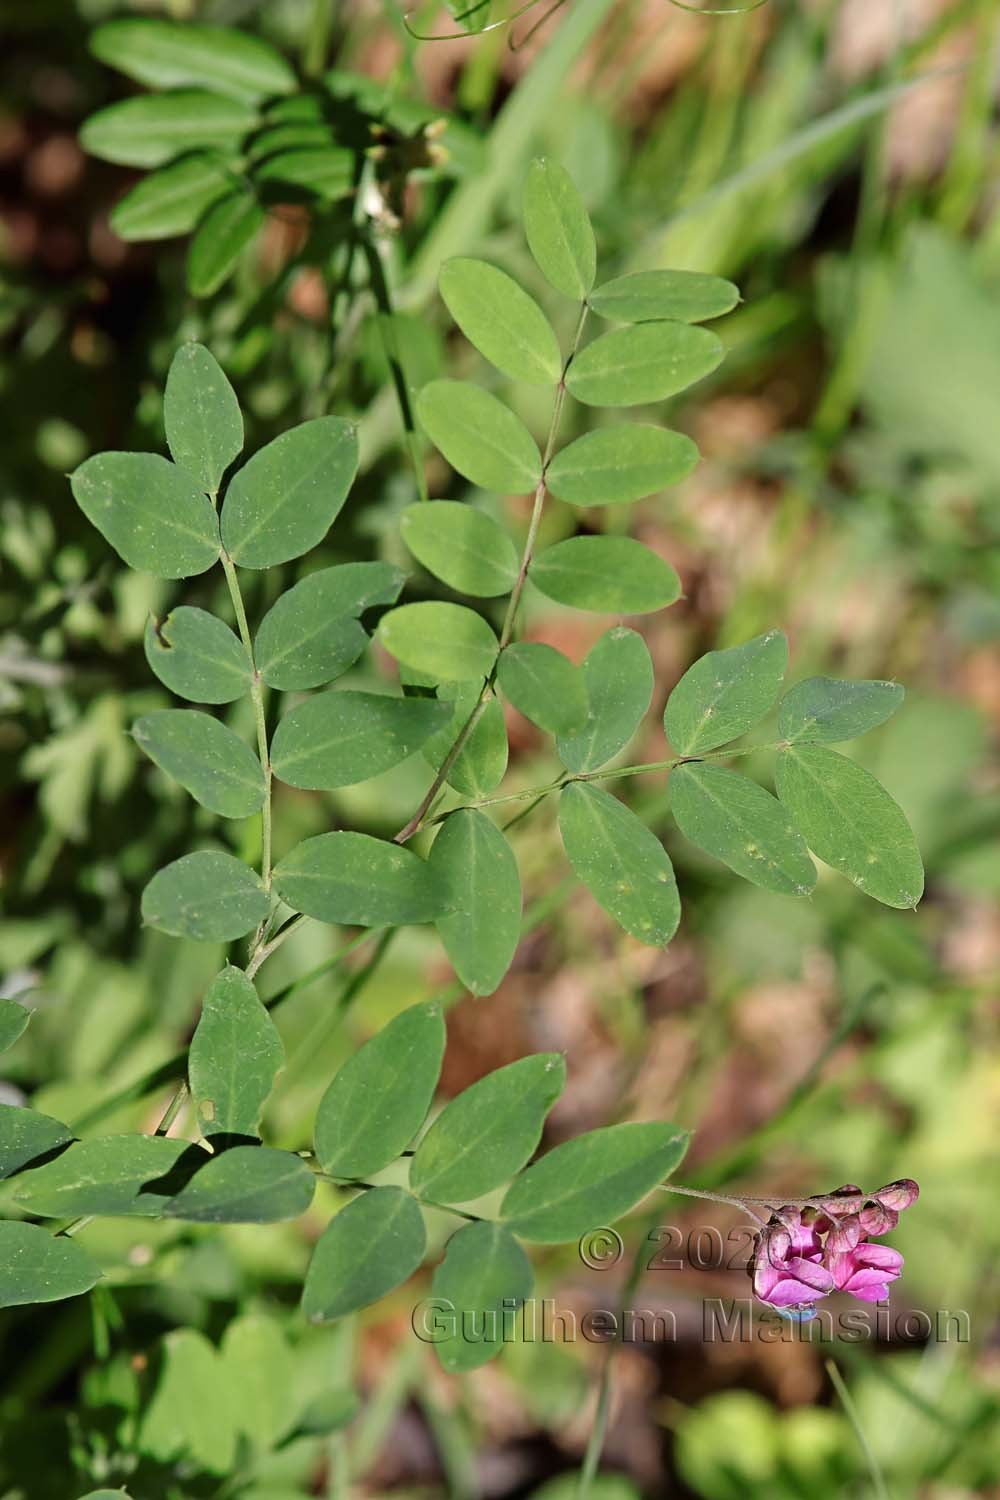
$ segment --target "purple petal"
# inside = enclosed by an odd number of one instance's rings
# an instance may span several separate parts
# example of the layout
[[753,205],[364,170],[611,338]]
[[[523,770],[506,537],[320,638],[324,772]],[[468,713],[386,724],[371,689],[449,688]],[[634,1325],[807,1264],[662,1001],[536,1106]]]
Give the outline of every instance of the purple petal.
[[859,1215],[859,1220],[861,1227],[865,1234],[879,1236],[887,1233],[896,1227],[898,1220],[898,1213],[886,1207],[882,1203],[875,1200],[869,1200],[863,1206]]
[[793,1278],[787,1278],[778,1282],[767,1297],[761,1299],[776,1307],[786,1307],[805,1302],[812,1302],[820,1300],[827,1295],[828,1289],[815,1288]]
[[900,1252],[886,1245],[869,1243],[866,1242],[858,1247],[855,1253],[855,1259],[859,1265],[878,1268],[889,1271],[894,1271],[898,1274],[903,1264],[903,1257]]

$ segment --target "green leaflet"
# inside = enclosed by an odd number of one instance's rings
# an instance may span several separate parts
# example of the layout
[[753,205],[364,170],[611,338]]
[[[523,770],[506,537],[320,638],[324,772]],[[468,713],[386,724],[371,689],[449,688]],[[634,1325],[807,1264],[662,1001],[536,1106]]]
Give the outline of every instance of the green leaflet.
[[225,725],[207,714],[193,710],[162,710],[137,719],[131,730],[135,741],[160,768],[175,779],[202,805],[221,816],[235,818],[250,816],[262,807],[265,796],[264,772],[250,747]]
[[788,644],[782,632],[773,630],[736,647],[708,653],[689,667],[669,696],[664,715],[664,728],[672,746],[681,755],[696,755],[728,743],[752,729],[767,713],[776,699],[788,662]]
[[498,987],[513,959],[520,937],[522,901],[517,862],[506,838],[485,813],[473,809],[458,810],[447,818],[434,843],[428,863],[455,894],[455,909],[437,919],[437,930],[460,981],[476,994],[491,995]]
[[89,457],[71,476],[72,493],[81,510],[129,566],[168,580],[201,574],[218,560],[220,548],[218,520],[210,501],[186,472],[159,455],[109,452]]
[[566,852],[574,871],[606,912],[637,940],[652,946],[665,946],[673,936],[680,920],[680,906],[672,864],[658,839],[624,804],[608,793],[588,783],[570,783],[559,795],[559,826]]
[[586,658],[581,668],[588,697],[589,708],[587,722],[577,734],[557,738],[557,752],[567,769],[576,773],[593,771],[607,764],[632,738],[649,706],[654,684],[654,672],[648,649],[639,633],[623,627],[616,627],[600,638]]
[[538,446],[521,420],[494,396],[480,388],[452,380],[435,380],[423,388],[417,402],[417,412],[421,425],[452,467],[464,477],[482,488],[513,494],[533,491],[541,478],[542,464]]
[[175,462],[189,473],[209,495],[217,494],[225,470],[241,453],[244,440],[243,420],[236,394],[215,358],[203,345],[191,342],[181,346],[174,356],[169,369],[164,394],[164,422],[168,446]]
[[212,1474],[228,1474],[236,1461],[238,1415],[227,1368],[215,1348],[201,1332],[192,1328],[177,1328],[165,1336],[161,1345],[160,1371],[155,1393],[144,1411],[138,1435],[139,1451],[164,1465],[180,1459]]
[[144,177],[114,207],[110,216],[110,226],[125,241],[159,240],[190,233],[213,203],[231,191],[233,176],[223,157],[207,154],[191,154]]
[[421,1141],[410,1164],[410,1186],[415,1193],[432,1202],[448,1204],[469,1202],[502,1185],[519,1172],[537,1148],[546,1115],[565,1087],[566,1067],[560,1053],[532,1055],[490,1073],[449,1102]]
[[588,432],[558,452],[546,469],[546,484],[551,494],[561,500],[582,507],[630,503],[677,483],[693,471],[699,461],[699,452],[693,441],[683,434],[647,424],[618,423]]
[[[489,699],[448,773],[448,784],[466,797],[477,799],[487,796],[499,786],[507,767],[508,747],[505,718],[500,702],[495,696]],[[477,681],[461,683],[444,683],[438,687],[438,699],[452,704],[453,716],[446,727],[430,738],[423,747],[423,755],[436,770],[440,768],[466,722],[479,702],[481,687]]]
[[230,1385],[240,1427],[259,1450],[269,1450],[295,1429],[301,1404],[298,1361],[280,1323],[272,1315],[249,1313],[233,1319],[226,1327],[220,1350],[225,1369],[225,1379]]
[[31,1018],[31,1011],[13,999],[0,998],[0,1051],[4,1051],[14,1044],[27,1028]]
[[663,401],[694,384],[720,365],[724,349],[715,335],[699,327],[677,322],[657,322],[613,330],[598,337],[576,356],[568,369],[565,386],[576,399],[590,406],[622,407]]
[[781,803],[762,787],[731,770],[703,763],[678,766],[670,775],[671,810],[683,834],[698,847],[723,862],[742,877],[763,888],[791,895],[808,895],[815,886],[817,875],[800,833],[794,827]]
[[532,1266],[523,1249],[503,1225],[481,1221],[463,1226],[449,1238],[444,1258],[433,1275],[431,1294],[437,1305],[437,1319],[446,1319],[450,1336],[433,1342],[442,1368],[454,1374],[480,1367],[500,1352],[515,1321],[516,1311],[530,1295],[534,1282]]
[[534,385],[556,385],[562,373],[562,359],[555,333],[538,304],[506,273],[484,261],[457,257],[445,262],[440,274],[439,285],[442,298],[462,332],[487,360],[512,379]]
[[544,549],[536,555],[529,570],[529,578],[546,596],[566,606],[598,612],[635,614],[652,612],[674,603],[680,596],[680,582],[673,568],[643,544],[628,537],[596,536],[574,536]]
[[87,118],[80,130],[79,139],[85,150],[95,157],[121,165],[150,168],[159,167],[187,152],[207,148],[234,151],[259,120],[256,111],[247,104],[204,91],[191,89],[160,95],[140,95],[108,106]]
[[596,246],[590,220],[576,187],[566,170],[552,158],[538,158],[531,163],[525,181],[523,196],[523,213],[525,233],[533,257],[545,277],[554,288],[574,300],[582,301],[592,289],[596,273]]
[[232,855],[221,851],[203,850],[181,857],[154,875],[142,893],[142,917],[145,924],[172,935],[200,941],[221,942],[232,941],[254,930],[268,916],[270,899],[257,874]]
[[435,732],[451,721],[451,708],[434,700],[397,698],[382,694],[335,690],[315,696],[295,708],[280,721],[271,745],[271,762],[275,775],[290,785],[307,789],[330,789],[356,784],[382,774],[414,753]]
[[315,1145],[317,1158],[324,1171],[343,1179],[363,1178],[378,1171],[396,1159],[409,1144],[425,1120],[439,1076],[445,1045],[445,1027],[438,1004],[409,1006],[349,1058],[340,1069],[323,1096],[316,1116]]
[[840,872],[872,898],[894,908],[915,908],[923,891],[924,875],[919,850],[904,813],[872,774],[839,753],[822,746],[804,744],[783,751],[777,756],[776,781],[779,797],[810,848],[822,860]]
[[210,1158],[163,1207],[163,1216],[201,1223],[272,1223],[298,1218],[309,1208],[315,1189],[315,1177],[305,1162],[294,1153],[261,1146],[244,1145],[232,1147]]
[[488,597],[508,593],[517,579],[518,557],[512,540],[500,525],[488,515],[465,504],[446,501],[429,501],[408,506],[400,518],[401,533],[409,549],[428,571],[457,591],[479,597]]
[[559,1243],[573,1240],[598,1225],[609,1224],[631,1209],[678,1165],[686,1150],[690,1134],[667,1122],[621,1124],[588,1132],[554,1148],[514,1181],[501,1204],[501,1218],[516,1236],[536,1243]]
[[466,607],[447,603],[428,601],[401,606],[384,614],[375,633],[385,649],[403,665],[419,673],[427,674],[436,680],[457,681],[485,678],[491,671],[500,646],[492,628],[482,617]]
[[377,1187],[360,1194],[333,1218],[315,1248],[307,1273],[302,1299],[303,1312],[311,1323],[329,1322],[374,1302],[406,1280],[419,1266],[426,1250],[426,1235],[420,1209],[411,1195],[396,1187]]
[[904,689],[898,683],[882,681],[840,681],[823,677],[812,677],[796,684],[784,695],[779,708],[779,734],[792,743],[805,740],[831,742],[850,740],[883,723],[896,712],[904,699]]
[[253,175],[256,185],[275,185],[279,196],[282,189],[292,188],[308,195],[330,202],[349,195],[354,185],[354,156],[351,151],[333,146],[323,146],[279,151],[254,167]]
[[201,1160],[210,1161],[209,1155],[187,1141],[135,1134],[102,1137],[73,1143],[55,1159],[20,1176],[13,1195],[20,1208],[38,1216],[59,1218],[89,1215],[141,1217],[159,1217],[177,1185],[177,1174],[187,1172]]
[[189,248],[187,267],[187,287],[193,296],[204,297],[214,294],[232,275],[243,252],[256,236],[265,221],[265,211],[254,194],[241,187],[214,202],[199,225]]
[[204,997],[200,1019],[189,1047],[188,1074],[191,1095],[197,1109],[200,1128],[207,1138],[215,1134],[258,1136],[261,1112],[284,1061],[284,1048],[271,1017],[259,999],[255,987],[241,970],[228,965],[212,982]]
[[254,650],[256,664],[266,684],[286,691],[321,686],[333,680],[355,662],[369,640],[357,617],[369,607],[394,603],[402,588],[405,576],[400,569],[383,562],[348,563],[312,573],[284,593],[266,614],[256,634]]
[[717,317],[731,310],[739,302],[739,290],[733,283],[713,275],[683,270],[653,270],[624,275],[595,288],[589,299],[590,307],[602,317],[628,324],[665,320],[693,323]]
[[0,1308],[60,1300],[86,1292],[100,1280],[103,1274],[96,1263],[75,1240],[62,1236],[55,1237],[41,1226],[0,1219]]
[[131,78],[158,90],[197,85],[240,100],[257,101],[268,97],[292,93],[296,86],[295,74],[286,61],[264,41],[241,30],[225,27],[206,26],[151,17],[116,19],[97,27],[90,39],[90,49],[95,57]]
[[498,661],[497,681],[504,694],[529,720],[553,734],[573,734],[582,729],[587,721],[589,708],[585,682],[581,671],[567,658],[550,646],[536,642],[523,642],[505,648]]
[[397,925],[433,921],[451,907],[452,895],[428,864],[406,848],[357,832],[336,832],[310,837],[299,844],[274,868],[273,879],[278,893],[295,910],[329,923],[365,926]]
[[147,662],[158,679],[175,694],[191,701],[214,704],[231,702],[250,691],[251,665],[244,645],[226,624],[204,610],[181,605],[159,622],[150,619],[145,630],[144,645]]
[[352,423],[339,417],[321,417],[293,428],[268,443],[240,469],[229,484],[221,514],[222,540],[233,561],[244,568],[263,569],[302,555],[322,540],[346,499],[358,467],[357,433]]
[[39,1159],[44,1159],[73,1140],[72,1131],[59,1120],[31,1109],[0,1103],[0,1179],[9,1177]]

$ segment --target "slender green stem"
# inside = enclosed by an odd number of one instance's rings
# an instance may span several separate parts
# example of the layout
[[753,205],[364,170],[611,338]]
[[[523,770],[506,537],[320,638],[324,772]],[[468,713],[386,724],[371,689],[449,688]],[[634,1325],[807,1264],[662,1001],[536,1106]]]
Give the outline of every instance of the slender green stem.
[[874,1491],[879,1500],[891,1500],[879,1465],[860,1420],[855,1404],[836,1364],[831,1358],[825,1361],[826,1370],[855,1434],[857,1441],[868,1467]]
[[182,1080],[176,1089],[154,1133],[157,1136],[166,1136],[171,1128],[187,1097],[188,1089],[186,1080]]
[[303,915],[298,915],[291,920],[269,941],[255,947],[245,971],[248,979],[252,979],[265,960],[284,943],[286,939],[300,929],[310,919]]
[[[420,444],[409,389],[396,335],[395,315],[389,283],[385,270],[382,248],[375,229],[370,221],[362,230],[362,245],[368,269],[370,286],[378,308],[377,326],[390,372],[404,430],[405,440],[414,473],[420,500],[427,501],[429,497]],[[363,185],[359,190],[359,196],[363,191]]]
[[710,1191],[683,1187],[670,1183],[659,1184],[660,1191],[675,1193],[690,1197],[736,1207],[743,1210],[759,1224],[766,1222],[749,1206],[750,1202],[767,1204],[767,1200],[755,1199],[748,1200],[721,1194]]
[[[241,638],[251,663],[251,694],[257,731],[258,751],[265,784],[265,797],[261,812],[262,826],[261,877],[266,890],[270,890],[271,880],[272,825],[271,806],[272,776],[269,755],[263,685],[254,660],[252,637],[236,569],[231,556],[223,549],[221,558]],[[263,928],[263,923],[252,946],[257,948]]]
[[[533,556],[546,498],[546,473],[553,454],[566,394],[566,375],[577,352],[589,311],[588,303],[583,302],[569,352],[564,362],[553,405],[543,456],[541,473],[534,495],[531,517],[517,576],[512,589],[499,640],[498,656],[511,641],[522,595]],[[440,767],[418,809],[395,837],[395,842],[404,843],[420,829],[438,793],[445,783],[449,773],[480,719],[492,695],[496,672],[495,664],[484,684],[477,702]]]

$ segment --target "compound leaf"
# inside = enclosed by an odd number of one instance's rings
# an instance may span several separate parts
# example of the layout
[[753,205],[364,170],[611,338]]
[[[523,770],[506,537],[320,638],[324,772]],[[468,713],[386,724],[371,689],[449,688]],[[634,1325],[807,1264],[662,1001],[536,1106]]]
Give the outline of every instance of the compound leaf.
[[188,1170],[192,1163],[211,1160],[204,1151],[184,1140],[128,1133],[75,1142],[53,1160],[18,1177],[13,1199],[26,1211],[42,1217],[112,1216],[159,1217],[176,1186],[176,1173]]
[[226,27],[206,26],[151,17],[115,19],[96,28],[90,39],[90,48],[95,57],[133,79],[157,90],[195,85],[241,100],[254,101],[293,92],[297,85],[293,69],[269,44],[243,30]]
[[59,1120],[31,1109],[0,1103],[0,1179],[9,1177],[41,1158],[47,1157],[74,1139],[72,1131]]
[[721,278],[703,273],[681,270],[652,270],[624,275],[595,288],[589,299],[590,306],[599,315],[610,320],[628,324],[666,320],[693,323],[715,318],[731,310],[739,302],[739,290],[734,284]]
[[274,1223],[298,1218],[309,1208],[315,1189],[315,1177],[305,1162],[294,1153],[261,1146],[243,1145],[229,1148],[208,1159],[179,1192],[164,1204],[163,1216],[194,1222],[211,1223]]
[[426,601],[398,607],[384,614],[375,633],[385,649],[405,667],[438,680],[455,681],[485,678],[491,671],[499,649],[496,635],[486,620],[467,607],[444,602]]
[[436,1353],[443,1368],[453,1374],[477,1368],[499,1354],[505,1343],[505,1325],[531,1293],[534,1280],[531,1262],[511,1233],[501,1224],[482,1221],[465,1225],[449,1238],[443,1261],[434,1272],[431,1291],[435,1304],[448,1309],[446,1316],[455,1323],[450,1337],[434,1340]]
[[89,154],[116,164],[147,168],[160,167],[187,152],[207,148],[236,151],[241,141],[258,124],[258,114],[250,105],[202,90],[188,89],[161,95],[141,95],[115,103],[90,116],[80,129],[80,142]]
[[189,248],[187,264],[187,287],[193,296],[206,297],[215,293],[232,275],[242,253],[255,237],[265,220],[265,212],[255,194],[242,187],[215,201],[199,224]]
[[877,680],[843,681],[822,677],[812,677],[796,684],[784,695],[779,708],[779,734],[790,742],[807,741],[840,742],[852,739],[883,723],[895,713],[904,700],[904,687],[894,682]]
[[54,1236],[41,1226],[10,1220],[0,1220],[0,1308],[54,1301],[82,1294],[95,1285],[103,1275],[97,1264],[73,1238]]
[[110,214],[111,229],[126,242],[164,239],[189,233],[216,200],[226,195],[232,189],[233,177],[224,160],[214,154],[192,154],[147,175],[119,200]]
[[357,617],[370,607],[395,603],[406,577],[396,566],[381,562],[361,562],[330,567],[308,575],[280,597],[263,618],[253,645],[256,665],[267,685],[286,691],[316,687],[332,681],[354,663],[369,640]]

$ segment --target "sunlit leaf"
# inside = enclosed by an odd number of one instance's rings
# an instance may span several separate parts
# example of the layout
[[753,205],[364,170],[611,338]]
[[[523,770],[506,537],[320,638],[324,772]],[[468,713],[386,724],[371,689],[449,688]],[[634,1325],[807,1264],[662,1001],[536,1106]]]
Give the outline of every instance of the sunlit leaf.
[[267,42],[241,29],[207,26],[152,17],[114,19],[97,27],[90,37],[90,48],[95,57],[133,79],[159,90],[197,84],[238,99],[255,100],[291,93],[297,86],[293,69]]
[[731,310],[739,302],[739,290],[732,282],[700,272],[681,270],[651,270],[624,275],[595,288],[588,300],[592,309],[602,317],[628,324],[665,320],[694,323],[717,317]]
[[80,130],[80,142],[89,154],[120,165],[157,168],[190,151],[208,148],[235,150],[259,120],[251,105],[202,90],[188,89],[161,95],[142,95],[122,100],[98,111],[86,120]]
[[31,1018],[31,1011],[13,999],[0,998],[0,1051],[4,1051],[15,1043],[28,1026]]
[[59,1218],[89,1215],[141,1217],[159,1217],[177,1186],[177,1175],[210,1158],[204,1151],[184,1140],[134,1134],[126,1134],[77,1141],[50,1162],[26,1172],[17,1179],[12,1196],[22,1209],[38,1216]]
[[779,796],[806,842],[818,857],[844,875],[873,899],[895,908],[915,908],[923,892],[924,874],[919,850],[904,813],[881,784],[869,772],[837,752],[820,745],[803,744],[781,752],[777,757],[776,782]]
[[567,606],[596,612],[634,614],[651,612],[674,603],[681,594],[680,582],[673,568],[645,545],[628,537],[614,536],[573,536],[544,549],[534,557],[528,577],[548,597]]
[[566,376],[566,387],[577,400],[592,406],[622,407],[663,401],[701,380],[721,363],[724,350],[717,336],[699,327],[677,322],[659,322],[618,329],[603,334],[583,349],[572,362]]
[[254,167],[253,176],[256,185],[273,185],[279,196],[283,188],[290,188],[328,202],[347,196],[354,188],[355,161],[354,152],[334,146],[320,146],[279,151]]
[[781,803],[761,786],[730,770],[706,764],[679,765],[671,774],[669,785],[671,809],[683,834],[701,849],[720,860],[744,878],[761,887],[791,895],[808,895],[815,886],[816,873],[804,842]]
[[739,646],[705,654],[687,670],[669,696],[664,715],[664,728],[672,746],[680,755],[694,755],[727,744],[755,726],[774,704],[787,666],[789,646],[783,633],[774,629]]
[[438,680],[455,681],[487,677],[497,657],[499,644],[492,628],[482,617],[469,608],[444,602],[425,601],[399,607],[384,614],[377,629],[377,637],[388,652],[405,666]]
[[587,719],[589,706],[583,674],[569,659],[550,646],[537,642],[521,642],[505,648],[498,661],[497,680],[504,694],[529,720],[553,734],[572,734],[582,729]]
[[71,476],[72,493],[81,510],[130,567],[167,579],[187,577],[202,573],[218,560],[220,549],[218,518],[210,501],[186,472],[158,454],[106,452],[87,459]]
[[654,684],[654,672],[648,648],[639,633],[623,627],[617,627],[601,637],[586,658],[581,668],[588,699],[588,718],[582,729],[573,735],[557,737],[557,752],[566,768],[576,773],[593,771],[605,765],[631,740],[649,706]]
[[495,366],[513,379],[534,385],[556,385],[562,372],[562,359],[555,333],[538,304],[506,273],[484,261],[460,257],[445,262],[438,279],[441,295],[455,321],[472,344]]
[[425,1120],[439,1076],[445,1045],[445,1029],[439,1005],[431,1003],[409,1006],[346,1060],[323,1096],[316,1118],[315,1133],[316,1156],[325,1172],[343,1179],[363,1178],[378,1171],[397,1158],[409,1144]]
[[223,851],[203,850],[181,857],[154,875],[144,889],[142,897],[142,918],[146,925],[175,936],[210,942],[232,941],[254,930],[269,914],[270,900],[258,876],[240,860]]
[[202,298],[214,294],[232,275],[243,252],[257,234],[265,220],[264,210],[255,195],[243,187],[214,202],[199,224],[189,248],[187,267],[187,286],[192,295]]
[[8,1177],[34,1162],[48,1157],[73,1140],[73,1132],[59,1120],[31,1109],[0,1103],[0,1178]]
[[454,812],[445,822],[434,843],[428,862],[454,894],[455,907],[435,923],[446,951],[461,982],[476,994],[487,995],[495,992],[512,961],[520,936],[522,899],[517,863],[505,836],[483,812],[467,809]]
[[207,1137],[218,1134],[253,1136],[259,1134],[261,1110],[284,1063],[284,1048],[274,1023],[244,972],[229,965],[215,977],[204,996],[200,1018],[189,1047],[188,1078],[202,1134]]
[[566,852],[575,873],[614,920],[640,942],[653,946],[665,946],[673,936],[680,920],[680,906],[672,864],[659,840],[620,800],[588,783],[571,783],[561,792],[559,802],[559,826]]
[[175,779],[202,805],[221,816],[232,818],[246,817],[259,810],[265,799],[264,774],[257,757],[246,743],[224,724],[207,714],[194,710],[163,710],[146,715],[135,721],[132,731],[135,741],[160,768]]
[[413,555],[434,575],[459,592],[479,597],[488,597],[509,592],[518,576],[518,558],[513,542],[501,526],[489,516],[465,504],[445,501],[430,501],[412,505],[403,512],[400,522],[402,536]]
[[546,1115],[565,1086],[566,1068],[560,1053],[528,1056],[486,1075],[448,1103],[419,1144],[410,1166],[411,1190],[429,1201],[447,1204],[469,1202],[502,1185],[520,1171],[537,1148]]
[[453,468],[476,485],[503,493],[524,493],[534,490],[541,477],[541,457],[534,439],[519,418],[490,393],[476,386],[452,380],[436,380],[424,387],[417,401],[417,412],[422,426]]
[[233,175],[221,157],[193,154],[147,175],[119,200],[110,214],[110,226],[118,236],[127,241],[159,240],[189,233],[215,201],[229,193],[233,184]]
[[215,704],[230,702],[250,691],[251,665],[245,648],[230,628],[216,617],[201,609],[180,605],[159,622],[152,619],[147,623],[144,641],[146,658],[156,677],[174,693],[191,701]]
[[518,1237],[537,1243],[558,1243],[574,1240],[596,1226],[610,1224],[634,1207],[679,1164],[685,1153],[690,1133],[666,1122],[620,1124],[591,1131],[555,1147],[514,1181],[501,1204],[501,1218]]
[[234,561],[242,567],[261,569],[298,557],[322,540],[344,503],[358,468],[357,431],[352,423],[340,417],[321,417],[287,430],[256,453],[235,475],[228,487],[221,515],[222,541]]
[[301,842],[275,866],[273,878],[278,893],[295,910],[329,923],[365,926],[397,925],[432,921],[452,907],[452,894],[428,864],[407,848],[360,833],[344,831],[317,835]]
[[695,468],[700,454],[693,441],[684,434],[646,424],[621,423],[599,428],[587,433],[557,453],[546,469],[546,483],[550,493],[559,499],[581,507],[630,503],[679,482]]
[[531,163],[525,181],[523,197],[523,212],[525,232],[532,255],[545,277],[554,288],[577,301],[582,301],[592,289],[596,273],[596,246],[590,220],[579,194],[570,176],[558,162],[550,158],[538,158]]
[[420,1209],[411,1195],[397,1187],[377,1187],[361,1193],[333,1218],[314,1250],[305,1281],[301,1305],[306,1318],[312,1323],[329,1322],[376,1301],[408,1279],[422,1262],[426,1247],[426,1235]]

